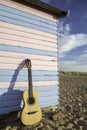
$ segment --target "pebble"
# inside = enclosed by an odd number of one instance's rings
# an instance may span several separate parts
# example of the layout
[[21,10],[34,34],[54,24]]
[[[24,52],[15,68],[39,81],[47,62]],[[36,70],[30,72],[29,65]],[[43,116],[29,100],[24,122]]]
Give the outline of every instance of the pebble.
[[72,128],[73,126],[73,124],[69,123],[67,127],[68,128]]

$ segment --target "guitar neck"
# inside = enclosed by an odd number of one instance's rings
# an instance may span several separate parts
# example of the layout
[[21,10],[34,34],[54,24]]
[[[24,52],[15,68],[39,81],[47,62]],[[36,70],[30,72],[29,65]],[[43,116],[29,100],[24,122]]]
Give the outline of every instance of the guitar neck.
[[29,89],[28,87],[29,98],[33,97],[33,92],[32,79],[32,73],[30,68],[28,68],[28,85]]

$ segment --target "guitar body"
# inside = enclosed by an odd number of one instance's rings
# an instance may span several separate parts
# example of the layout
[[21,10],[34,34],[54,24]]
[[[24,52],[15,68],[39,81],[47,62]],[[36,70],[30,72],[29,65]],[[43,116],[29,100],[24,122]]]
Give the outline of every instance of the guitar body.
[[42,113],[40,107],[38,105],[38,92],[35,90],[33,90],[33,99],[31,99],[31,103],[29,103],[28,99],[29,95],[28,90],[25,90],[23,94],[24,105],[21,115],[21,120],[24,125],[33,125],[37,123],[41,120],[42,116]]

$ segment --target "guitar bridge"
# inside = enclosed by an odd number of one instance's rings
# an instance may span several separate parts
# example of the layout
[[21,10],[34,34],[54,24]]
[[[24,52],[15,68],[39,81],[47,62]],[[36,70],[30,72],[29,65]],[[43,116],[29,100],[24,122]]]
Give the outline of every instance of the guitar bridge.
[[26,113],[27,114],[34,114],[39,111],[35,111]]

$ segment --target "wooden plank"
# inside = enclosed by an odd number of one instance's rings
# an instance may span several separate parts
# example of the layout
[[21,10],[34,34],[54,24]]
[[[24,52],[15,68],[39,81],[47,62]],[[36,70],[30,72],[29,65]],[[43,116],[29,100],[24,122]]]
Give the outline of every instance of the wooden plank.
[[17,25],[25,27],[34,29],[39,30],[45,32],[51,33],[57,35],[57,31],[48,29],[48,28],[41,27],[33,24],[33,26],[31,23],[27,23],[24,21],[19,21],[19,19],[14,19],[14,16],[13,18],[1,15],[0,17],[0,21],[5,21],[5,22]]
[[[22,96],[23,91],[15,90],[13,90],[14,94],[13,93],[9,93],[9,91],[8,91],[5,93],[1,95],[0,96],[0,107],[2,107],[6,105],[6,106],[9,105],[7,106],[11,105],[9,103],[13,102],[12,101],[16,103],[17,103],[21,100],[22,100],[23,97]],[[58,95],[57,91],[52,91],[54,92],[50,91],[48,94],[45,89],[45,92],[39,92],[38,90],[40,101],[41,99],[44,100],[44,96],[45,97],[50,100],[51,99],[54,97],[54,98]],[[7,104],[4,103],[7,102]],[[11,92],[12,92],[12,91],[11,90]],[[15,104],[14,103],[14,105],[15,105]]]
[[[14,58],[2,57],[0,55],[0,63],[13,64],[20,65],[24,64],[23,65],[25,64],[25,60],[21,58],[16,59],[18,58]],[[50,66],[48,67],[54,66],[52,67],[57,67],[57,61],[51,61],[37,60],[31,60],[32,65],[45,66]],[[8,61],[9,61],[9,62],[8,63]]]
[[[0,88],[0,96],[3,95],[10,95],[19,94],[23,92],[25,90],[29,88],[25,87],[23,88]],[[56,88],[56,87],[55,86],[55,88]]]
[[[40,34],[37,35],[37,34],[33,34],[31,31],[29,34],[28,32],[23,32],[23,30],[21,31],[21,30],[15,30],[15,28],[7,28],[7,27],[2,27],[2,26],[0,27],[0,33],[2,33],[2,34],[13,35],[13,36],[18,36],[23,38],[24,37],[24,38],[30,38],[28,40],[30,39],[30,41],[31,43],[37,43],[37,41],[43,42],[42,43],[38,43],[42,45],[52,46],[52,47],[57,47],[57,39],[49,38],[49,37],[42,36]],[[14,26],[12,25],[12,27]],[[10,25],[11,26],[11,25]],[[6,38],[7,39],[7,38]],[[27,41],[26,42],[27,42]],[[42,44],[43,43],[43,44]]]
[[4,51],[0,51],[0,56],[3,57],[12,58],[16,58],[20,59],[18,58],[23,59],[28,59],[26,58],[33,60],[38,60],[51,61],[57,62],[57,57],[47,56],[40,55],[30,54],[19,53],[13,52]]
[[[24,64],[20,65],[16,64],[2,63],[0,63],[0,69],[17,69],[22,70],[20,69],[25,69],[25,65]],[[55,66],[44,66],[32,65],[32,69],[35,70],[49,70],[56,71],[57,69],[57,67]]]
[[[27,87],[28,89],[28,83],[26,82],[10,82],[12,83],[8,82],[0,82],[0,88],[12,88],[17,87],[18,88],[23,87]],[[58,81],[40,81],[36,82],[33,82],[33,86],[49,86],[58,85]]]
[[52,50],[48,51],[36,49],[34,49],[23,47],[17,47],[19,46],[15,47],[17,46],[12,46],[0,44],[0,51],[7,51],[19,53],[32,54],[36,55],[35,54],[47,56],[50,56],[57,57],[57,53],[50,51]]
[[[0,110],[0,115],[5,114],[7,114],[13,111],[17,111],[22,109],[20,108],[24,106],[22,104],[19,108],[19,106],[7,108],[8,107],[2,108]],[[60,103],[58,101],[55,101],[51,102],[45,102],[40,104],[39,102],[41,108],[46,107],[58,105]]]
[[[13,100],[13,102],[18,100],[19,101],[23,100],[22,99],[22,92],[21,91],[18,93],[17,94],[15,90],[15,94],[12,95],[11,93],[9,96],[8,92],[3,94],[3,95],[0,96],[0,102],[1,106],[3,106],[4,108],[5,104],[1,102],[5,102],[9,103],[9,101],[12,102]],[[19,91],[19,90],[18,89],[18,91]],[[7,105],[8,105],[9,104],[7,104]]]
[[[41,11],[41,12],[30,7],[25,6],[9,0],[4,0],[0,2],[3,4],[1,8],[2,8],[2,13],[0,19],[1,17],[2,22],[0,22],[1,26],[1,32],[0,37],[1,35],[0,54],[0,85],[0,114],[5,113],[3,114],[8,113],[12,111],[20,110],[23,105],[23,100],[21,103],[22,97],[22,92],[27,89],[28,89],[27,74],[27,68],[25,68],[24,63],[24,59],[28,58],[32,60],[32,66],[33,84],[34,88],[38,90],[39,92],[39,103],[41,107],[44,107],[57,104],[58,102],[59,86],[58,88],[59,82],[58,84],[57,65],[57,34],[56,29],[57,31],[57,25],[56,21],[53,17],[52,15],[49,15]],[[23,61],[22,63],[20,62]],[[4,102],[1,101],[3,100]]]
[[[20,106],[22,98],[22,94],[20,95],[15,95],[17,94],[13,95],[2,95],[0,99],[0,108],[9,107],[14,106],[18,106],[19,105]],[[41,97],[43,96],[39,96],[39,105],[42,101],[43,103],[46,102],[47,99],[47,103],[48,102],[52,101],[51,102],[56,100],[56,102],[58,98],[57,95],[54,95],[50,96],[49,97],[47,96]]]
[[[5,95],[11,95],[16,94],[20,94],[20,92],[22,92],[28,89],[28,87],[17,87],[19,88],[15,87],[13,88],[0,88],[0,95],[3,95],[5,92]],[[59,94],[59,86],[55,85],[57,86],[53,86],[49,85],[51,86],[34,86],[33,89],[36,89],[39,93],[46,93],[51,94],[49,93],[48,92],[48,91],[53,93],[58,92]],[[43,95],[44,95],[45,94],[43,94]]]
[[[0,100],[0,108],[4,108],[5,107],[17,106],[20,105],[20,102],[21,100],[16,99],[16,101],[13,100],[13,101],[8,101],[8,96],[7,97],[2,96],[2,98],[7,98],[7,101],[6,100],[5,101],[3,99],[2,100]],[[11,97],[10,97],[10,100],[11,98],[13,99],[12,96],[10,95]],[[18,96],[17,97],[18,97]],[[1,98],[0,98],[1,99]]]
[[8,28],[9,28],[13,30],[16,30],[20,32],[31,34],[38,35],[44,37],[44,35],[46,39],[47,38],[52,41],[53,38],[54,41],[54,43],[57,38],[57,35],[52,34],[45,32],[44,32],[37,30],[33,29],[20,26],[8,23],[0,21],[0,26],[1,24],[0,28],[1,27],[5,28],[3,27]]
[[43,108],[54,106],[58,105],[59,103],[59,101],[54,101],[52,102],[45,102],[40,104],[40,107]]
[[49,19],[56,22],[56,20],[53,16],[42,11],[37,10],[28,6],[23,5],[16,2],[14,2],[10,0],[2,0],[4,1],[0,1],[0,3],[11,7],[14,8],[21,10],[25,12],[28,12],[34,15],[36,15],[44,18]]
[[[27,82],[28,80],[28,76],[23,76],[15,75],[17,76],[12,75],[14,76],[0,76],[0,82]],[[58,80],[58,77],[56,76],[32,76],[32,80],[35,81],[53,81]]]
[[[26,70],[22,70],[16,69],[17,70],[7,69],[0,69],[0,76],[14,76],[12,75],[16,76],[18,72],[19,77],[20,76],[27,76],[28,75],[27,68]],[[58,74],[58,72],[56,71],[46,71],[42,70],[44,71],[32,70],[32,75],[35,76],[57,76]]]
[[57,27],[50,25],[50,23],[46,24],[48,23],[46,23],[42,20],[40,19],[39,21],[39,16],[37,21],[36,18],[37,18],[36,16],[33,20],[32,16],[33,18],[32,14],[30,17],[29,13],[23,13],[22,11],[11,8],[10,7],[1,5],[0,7],[1,9],[0,13],[1,15],[0,20],[2,21],[6,21],[10,23],[13,23],[14,24],[23,26],[32,28],[43,31],[55,34],[57,35]]
[[32,23],[34,25],[40,26],[46,28],[54,30],[57,30],[57,25],[54,25],[50,24],[50,23],[49,19],[46,23],[44,20],[45,19],[42,19],[37,16],[32,15],[32,14],[21,11],[7,6],[1,5],[0,6],[1,14],[3,14],[3,16],[8,16],[12,18],[18,19],[19,21],[23,21],[31,24]]
[[[6,34],[0,33],[0,42],[5,45],[17,46],[22,47],[31,48],[43,50],[50,51],[51,50],[53,52],[57,52],[57,48],[55,46],[55,48],[50,46],[50,47],[46,45],[42,45],[45,43],[45,44],[49,44],[43,41],[38,41],[40,40],[35,41],[34,39],[25,38],[17,36],[14,36]],[[42,44],[37,44],[40,42]]]
[[[55,92],[53,91],[58,92],[59,92],[59,87],[57,82],[57,85],[53,85],[45,86],[34,86],[34,90],[35,89],[39,92],[47,92],[48,94],[51,92]],[[25,88],[21,88],[18,90],[23,91],[25,90]],[[16,88],[15,87],[15,89],[16,89]],[[27,88],[26,87],[26,89],[27,89]],[[49,93],[48,93],[48,92],[49,92]]]
[[[14,89],[8,88],[10,89],[4,88],[0,88],[0,96],[1,94],[0,99],[0,114],[3,114],[8,113],[14,111],[20,110],[23,106],[22,96],[22,92],[27,89],[27,87],[21,88],[17,87],[19,88],[12,88]],[[58,95],[57,90],[58,92],[58,86],[42,86],[44,87],[39,86],[39,87],[37,86],[33,88],[37,89],[39,92],[39,97],[38,102],[41,108],[42,107],[46,107],[56,105],[58,104]],[[49,94],[48,92],[49,90]]]
[[6,108],[8,107],[2,108],[0,110],[0,115],[7,114],[11,113],[9,112],[17,111],[21,109],[19,106],[15,106],[17,107]]

